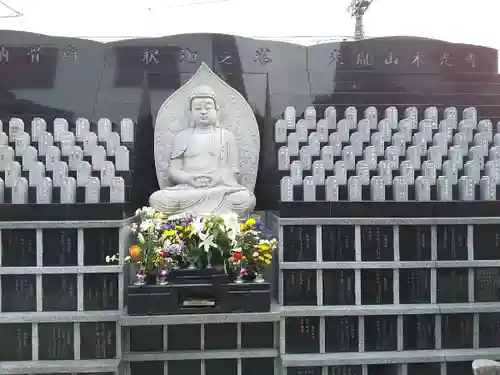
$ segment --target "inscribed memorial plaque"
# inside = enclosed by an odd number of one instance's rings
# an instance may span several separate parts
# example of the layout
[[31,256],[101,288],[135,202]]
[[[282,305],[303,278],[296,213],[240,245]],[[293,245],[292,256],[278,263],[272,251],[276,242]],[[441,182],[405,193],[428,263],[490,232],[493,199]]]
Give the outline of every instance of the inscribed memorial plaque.
[[500,347],[500,313],[483,313],[479,315],[479,348],[489,348]]
[[399,243],[400,261],[424,261],[431,260],[431,226],[399,226]]
[[284,288],[284,295],[283,297],[284,305],[316,305],[317,301],[316,271],[304,270],[283,270]]
[[474,302],[498,302],[500,295],[500,268],[486,268],[474,268]]
[[23,323],[19,324],[0,324],[0,337],[2,337],[0,345],[0,361],[28,361],[32,360],[32,327],[31,323]]
[[2,286],[1,290],[2,296],[2,312],[21,312],[36,311],[36,275],[2,275]]
[[319,317],[291,317],[289,318],[285,318],[285,351],[290,354],[307,353],[319,353]]
[[163,351],[164,347],[163,330],[163,326],[132,326],[129,328],[130,336],[130,352],[159,352]]
[[341,317],[331,316],[327,316],[325,319],[325,344],[326,352],[359,352],[358,327],[358,317],[356,316]]
[[287,375],[320,375],[322,374],[321,367],[318,367],[309,366],[305,367],[292,367],[287,369]]
[[437,228],[437,247],[438,251],[437,256],[437,260],[468,260],[467,249],[467,225],[439,225]]
[[437,269],[437,303],[459,303],[468,302],[468,268],[459,268],[453,269],[445,268],[443,269]]
[[441,372],[440,363],[409,363],[407,366],[407,375],[441,375]]
[[36,266],[36,230],[32,229],[4,229],[1,234],[2,240],[2,266],[8,267],[29,266]]
[[39,333],[39,360],[74,360],[74,330],[73,323],[41,323],[38,325]]
[[77,266],[77,229],[43,229],[43,266]]
[[[274,348],[274,322],[250,322],[248,323],[241,323],[241,348],[246,349]],[[259,331],[258,335],[254,334]]]
[[56,274],[58,275],[42,275],[43,289],[43,311],[77,311],[77,274],[70,274],[62,275]]
[[237,349],[237,324],[221,323],[214,323],[212,324],[205,324],[205,343],[204,350],[233,350]]
[[84,311],[103,310],[118,310],[118,274],[84,274]]
[[253,375],[257,374],[262,375],[274,375],[274,358],[242,358],[241,363],[242,361],[242,375]]
[[201,326],[193,324],[194,325],[169,325],[167,331],[167,335],[168,351],[182,351],[197,350],[201,350]]
[[390,261],[394,260],[393,237],[393,230],[392,226],[361,226],[361,253],[362,261]]
[[[169,375],[187,375],[185,374],[194,375],[201,375],[201,360],[183,360],[181,361],[168,361],[167,364],[168,368],[167,369]],[[154,372],[138,372],[137,375],[151,374]],[[153,373],[160,375],[163,374],[160,369]],[[160,363],[163,365],[163,362]]]
[[80,323],[80,331],[81,343],[80,347],[81,355],[81,359],[101,359],[116,358],[116,322],[93,322],[91,323]]
[[474,334],[473,323],[473,314],[443,314],[441,317],[441,325],[442,349],[464,349],[473,348],[473,338]]
[[360,365],[348,365],[344,366],[329,366],[327,367],[328,373],[328,375],[362,375],[362,366]]
[[491,224],[489,225],[473,225],[474,260],[495,260],[500,259],[500,225]]
[[[130,362],[130,375],[142,375],[147,374],[164,375],[164,361],[156,361],[146,362],[140,361],[142,362]],[[183,361],[173,361],[176,362],[185,362]],[[201,364],[200,367],[201,370]]]
[[365,351],[397,351],[397,316],[365,316],[364,320],[365,326]]
[[361,302],[363,305],[382,304],[393,304],[393,270],[375,270],[361,270]]
[[355,274],[354,270],[323,270],[323,305],[351,305],[355,304]]
[[118,228],[89,228],[84,230],[84,265],[106,265],[105,259],[107,255],[117,253],[119,249],[119,232]]
[[206,359],[205,362],[205,375],[232,375],[237,374],[238,363],[237,359]]
[[434,329],[435,315],[403,315],[403,350],[430,350],[435,348],[435,340]]
[[421,303],[431,303],[431,283],[430,281],[431,273],[429,269],[399,269],[399,293],[400,303],[404,304]]
[[283,226],[283,237],[284,261],[296,262],[301,261],[316,261],[316,226],[308,225],[310,226],[300,226]]
[[355,231],[354,226],[342,226],[324,225],[322,228],[322,243],[323,261],[355,261]]

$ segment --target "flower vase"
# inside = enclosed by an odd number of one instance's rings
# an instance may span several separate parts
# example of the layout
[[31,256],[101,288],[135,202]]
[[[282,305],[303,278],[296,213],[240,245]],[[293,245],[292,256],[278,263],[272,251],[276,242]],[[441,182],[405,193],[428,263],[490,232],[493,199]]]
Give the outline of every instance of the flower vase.
[[236,277],[234,282],[237,284],[241,284],[245,282],[243,278],[243,275],[240,273],[238,273]]
[[166,269],[161,269],[158,276],[159,284],[160,285],[164,285],[168,284],[168,280],[169,270],[165,268]]
[[253,281],[256,283],[262,283],[266,281],[261,273],[257,273],[256,272],[255,277]]
[[190,270],[193,270],[197,268],[194,264],[190,263],[189,264],[187,268]]
[[147,284],[146,283],[146,275],[142,272],[137,272],[135,276],[135,280],[134,285],[138,285],[138,286]]

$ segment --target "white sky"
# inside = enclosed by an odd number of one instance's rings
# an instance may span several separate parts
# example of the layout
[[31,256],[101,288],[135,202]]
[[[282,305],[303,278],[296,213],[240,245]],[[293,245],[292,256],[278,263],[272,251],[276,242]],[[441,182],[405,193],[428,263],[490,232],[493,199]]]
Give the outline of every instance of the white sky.
[[[309,0],[305,1],[273,0],[68,0],[2,0],[25,15],[18,18],[0,18],[0,29],[21,30],[60,36],[91,37],[100,41],[119,39],[123,36],[138,37],[149,37],[194,32],[216,32],[276,39],[285,36],[314,36],[326,41],[329,37],[353,36],[354,22],[346,11],[351,0]],[[406,35],[435,38],[455,42],[469,43],[500,48],[500,37],[496,31],[500,9],[500,0],[375,0],[365,17],[365,35],[373,36]],[[306,45],[314,42],[309,38],[300,38],[295,41]],[[0,16],[13,13],[0,5]],[[210,1],[213,3],[198,5],[188,4]]]
[[[207,32],[232,34],[251,37],[263,37],[279,40],[290,40],[292,36],[311,36],[317,38],[294,38],[295,43],[311,44],[333,38],[352,37],[354,33],[354,21],[346,10],[352,0],[137,0],[0,0],[0,17],[11,15],[10,11],[1,6],[2,1],[25,15],[18,18],[0,18],[0,29],[20,30],[56,36],[81,37],[102,41],[111,41],[128,37],[155,37],[186,33]],[[499,19],[500,15],[500,0],[375,0],[365,16],[365,34],[369,37],[400,35],[434,38],[452,42],[476,44],[500,49]],[[70,108],[77,113],[93,113],[93,109],[72,106],[85,106],[84,102],[76,102],[69,96],[66,103],[61,103],[61,96],[50,97],[45,92],[30,90],[31,94],[21,93],[25,99],[56,107]],[[204,5],[188,5],[207,1],[212,2]],[[61,80],[66,84],[74,85],[72,80]],[[164,101],[163,93],[157,98],[159,103]],[[327,92],[331,89],[328,85],[320,92]],[[118,104],[127,100],[114,98]],[[95,89],[93,85],[87,86],[92,93]],[[283,106],[296,104],[284,101]],[[322,80],[318,85],[332,80]],[[132,106],[125,106],[127,110],[132,110]],[[265,107],[263,101],[258,106]]]

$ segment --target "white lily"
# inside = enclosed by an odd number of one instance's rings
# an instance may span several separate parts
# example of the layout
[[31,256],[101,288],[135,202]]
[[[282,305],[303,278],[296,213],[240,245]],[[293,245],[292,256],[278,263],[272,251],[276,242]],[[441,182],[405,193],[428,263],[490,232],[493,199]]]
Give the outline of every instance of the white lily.
[[218,247],[216,243],[213,242],[213,238],[214,239],[212,234],[201,233],[197,234],[199,235],[201,241],[199,245],[200,248],[204,248],[204,249],[205,252],[209,252],[211,246],[212,247],[216,248]]
[[222,215],[221,218],[223,219],[226,232],[227,232],[228,237],[231,241],[233,243],[235,242],[237,234],[240,232],[240,227],[237,214],[232,213],[228,213],[230,214]]
[[193,234],[195,233],[198,234],[202,233],[204,229],[204,225],[201,217],[196,217],[191,223],[192,227],[193,225],[193,231],[190,233]]

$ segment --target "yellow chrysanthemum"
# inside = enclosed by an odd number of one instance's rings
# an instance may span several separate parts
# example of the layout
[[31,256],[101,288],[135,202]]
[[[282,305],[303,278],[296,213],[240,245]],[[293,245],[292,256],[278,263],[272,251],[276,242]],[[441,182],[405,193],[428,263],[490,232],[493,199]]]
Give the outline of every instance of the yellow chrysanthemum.
[[170,237],[174,235],[175,234],[175,230],[165,230],[164,233],[165,236]]
[[175,227],[176,230],[183,230],[184,229],[183,226],[177,225]]
[[264,261],[266,259],[262,256],[260,256],[257,258],[261,261]]
[[266,262],[264,263],[268,265],[271,264],[271,260],[267,259],[263,262]]
[[252,218],[250,218],[246,220],[245,225],[250,226],[254,225],[256,222],[256,220]]

